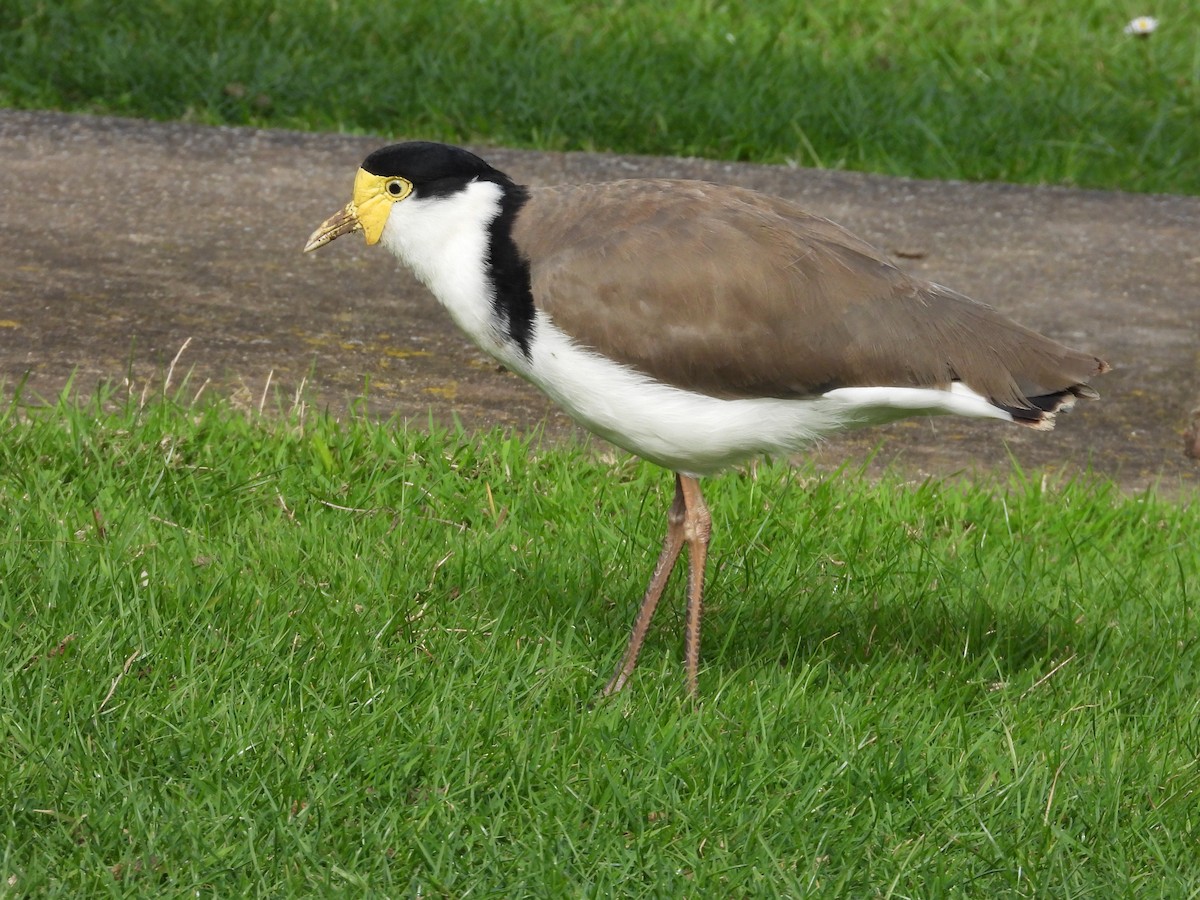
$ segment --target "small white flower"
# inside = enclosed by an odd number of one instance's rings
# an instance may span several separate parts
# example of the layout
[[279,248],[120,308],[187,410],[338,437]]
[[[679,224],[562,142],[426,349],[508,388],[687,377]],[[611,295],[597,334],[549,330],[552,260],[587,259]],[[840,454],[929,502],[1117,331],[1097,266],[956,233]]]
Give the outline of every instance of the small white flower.
[[1123,31],[1127,34],[1137,36],[1148,36],[1156,30],[1159,24],[1156,18],[1148,16],[1140,16],[1130,21]]

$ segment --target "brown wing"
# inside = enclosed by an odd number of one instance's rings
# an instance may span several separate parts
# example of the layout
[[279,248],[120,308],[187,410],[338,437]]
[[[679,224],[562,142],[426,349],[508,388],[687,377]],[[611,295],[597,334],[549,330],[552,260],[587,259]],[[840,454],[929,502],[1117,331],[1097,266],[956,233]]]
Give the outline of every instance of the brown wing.
[[574,340],[669,384],[721,397],[803,397],[846,386],[942,386],[957,379],[1000,404],[1025,406],[1028,398],[1073,388],[1108,367],[1095,357],[1073,351],[1008,320],[994,310],[941,287],[910,278],[849,232],[788,202],[730,186],[681,181],[626,181],[535,189],[514,224],[514,240],[530,262],[534,301]]

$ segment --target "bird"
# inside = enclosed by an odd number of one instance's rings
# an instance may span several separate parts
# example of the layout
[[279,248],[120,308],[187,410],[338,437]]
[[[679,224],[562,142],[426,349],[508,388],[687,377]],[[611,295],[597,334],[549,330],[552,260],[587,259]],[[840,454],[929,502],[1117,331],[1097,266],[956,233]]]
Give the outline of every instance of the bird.
[[951,289],[907,275],[877,249],[842,227],[788,200],[731,185],[687,180],[640,179],[530,187],[520,184],[467,149],[435,142],[407,141],[368,154],[355,175],[351,201],[314,230],[303,250],[311,252],[346,234],[362,231],[367,245],[381,244],[411,270],[480,349],[541,390],[583,428],[674,473],[675,483],[663,543],[620,661],[600,696],[622,691],[632,674],[666,583],[685,545],[689,551],[684,651],[686,692],[697,697],[705,567],[713,525],[699,480],[762,455],[789,457],[831,433],[917,415],[951,415],[998,420],[1037,430],[1052,429],[1058,412],[1098,395],[1088,382],[1111,368],[1100,357],[1062,345]]

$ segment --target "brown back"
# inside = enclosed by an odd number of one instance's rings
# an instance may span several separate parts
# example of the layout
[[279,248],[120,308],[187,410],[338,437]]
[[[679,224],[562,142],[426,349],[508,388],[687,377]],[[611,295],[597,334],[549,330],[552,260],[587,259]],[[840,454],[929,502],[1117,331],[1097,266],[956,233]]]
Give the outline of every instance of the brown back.
[[1025,406],[1027,398],[1069,389],[1108,368],[1097,357],[1068,349],[955,292],[905,275],[872,247],[830,221],[809,214],[790,202],[734,187],[688,181],[627,181],[534,189],[514,225],[514,240],[532,264],[534,302],[577,341],[666,383],[718,397],[805,397],[846,386],[944,386],[956,378],[1001,405]]

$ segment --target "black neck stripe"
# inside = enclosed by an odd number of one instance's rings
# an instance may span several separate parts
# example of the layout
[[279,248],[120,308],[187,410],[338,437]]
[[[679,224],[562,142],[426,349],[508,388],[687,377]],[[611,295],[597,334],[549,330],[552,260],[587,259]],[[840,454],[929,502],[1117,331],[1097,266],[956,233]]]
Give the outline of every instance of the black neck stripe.
[[532,293],[530,267],[528,261],[522,257],[512,237],[512,230],[517,215],[529,198],[528,190],[508,181],[500,184],[502,191],[499,213],[490,225],[488,249],[488,273],[493,289],[493,308],[498,317],[503,321],[507,334],[520,348],[524,356],[529,359],[534,327],[534,303]]

